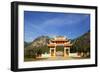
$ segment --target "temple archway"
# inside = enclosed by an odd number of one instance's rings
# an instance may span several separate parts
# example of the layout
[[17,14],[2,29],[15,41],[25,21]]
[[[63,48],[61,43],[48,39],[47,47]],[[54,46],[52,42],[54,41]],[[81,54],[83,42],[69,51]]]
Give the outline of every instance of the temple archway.
[[50,55],[51,57],[55,57],[56,55],[57,50],[57,46],[63,46],[64,47],[63,50],[63,56],[65,57],[69,56],[70,51],[70,47],[73,45],[69,42],[71,41],[69,40],[64,37],[59,36],[61,37],[56,37],[50,40],[48,46],[50,49]]

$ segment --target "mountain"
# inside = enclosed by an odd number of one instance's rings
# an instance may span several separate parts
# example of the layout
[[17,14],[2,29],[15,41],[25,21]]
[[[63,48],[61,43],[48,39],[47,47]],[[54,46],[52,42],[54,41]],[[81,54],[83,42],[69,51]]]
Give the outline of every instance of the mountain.
[[[47,45],[48,42],[49,44],[49,37],[47,36],[41,36],[39,37],[38,37],[34,40],[26,47],[24,48],[27,49],[39,48]],[[25,41],[24,44],[26,45]]]
[[30,43],[31,42],[28,42],[24,41],[24,48],[28,46]]
[[71,47],[75,50],[72,51],[85,51],[83,52],[87,51],[90,52],[90,31],[88,31],[88,32],[77,38],[73,40],[72,39],[73,46]]

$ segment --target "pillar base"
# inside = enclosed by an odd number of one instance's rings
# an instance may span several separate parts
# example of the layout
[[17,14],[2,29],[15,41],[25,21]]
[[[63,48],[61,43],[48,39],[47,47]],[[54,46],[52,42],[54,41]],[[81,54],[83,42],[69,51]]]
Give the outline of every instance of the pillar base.
[[64,54],[64,57],[68,57],[70,55]]

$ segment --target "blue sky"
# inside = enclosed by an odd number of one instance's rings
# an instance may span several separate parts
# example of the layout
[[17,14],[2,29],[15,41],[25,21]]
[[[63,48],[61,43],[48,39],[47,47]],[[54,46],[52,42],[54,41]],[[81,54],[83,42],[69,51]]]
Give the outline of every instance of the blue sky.
[[42,35],[51,37],[58,36],[65,36],[70,39],[73,39],[78,37],[82,35],[88,31],[90,30],[90,15],[88,14],[71,13],[60,13],[56,12],[58,13],[54,12],[40,12],[28,11],[24,11],[24,39],[26,42],[30,42],[34,40],[36,38],[40,36],[44,36]]

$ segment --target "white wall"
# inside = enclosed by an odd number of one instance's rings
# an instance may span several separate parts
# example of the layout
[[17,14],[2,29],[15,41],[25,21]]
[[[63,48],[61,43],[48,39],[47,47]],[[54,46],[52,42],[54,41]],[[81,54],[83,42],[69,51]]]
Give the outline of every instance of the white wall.
[[[10,14],[10,2],[15,0],[0,0],[0,73],[11,73],[10,69],[9,71],[10,67],[10,31],[11,27],[10,22],[11,15]],[[86,5],[95,5],[93,6],[97,5],[99,10],[98,10],[99,12],[97,13],[100,13],[100,4],[99,6],[100,0],[20,0],[23,1],[29,1],[40,2],[55,3],[60,3],[64,4],[63,3],[67,4],[71,4]],[[100,66],[99,67],[83,68],[66,69],[54,70],[37,71],[34,72],[39,73],[41,72],[42,73],[46,72],[49,73],[53,72],[52,73],[58,72],[60,73],[62,72],[67,73],[65,72],[70,73],[80,73],[80,72],[82,73],[93,72],[97,73],[100,72],[99,70]],[[100,47],[99,45],[98,51],[100,52]],[[98,19],[100,18],[100,14],[97,15],[99,16]],[[100,34],[97,36],[100,37]],[[99,27],[97,28],[100,28],[100,24]],[[98,39],[99,41],[100,39],[100,38]],[[29,72],[32,73],[32,71]],[[100,23],[99,21],[98,24]],[[100,29],[99,30],[100,32]],[[100,56],[100,53],[99,54]],[[100,58],[99,59],[100,61]]]

